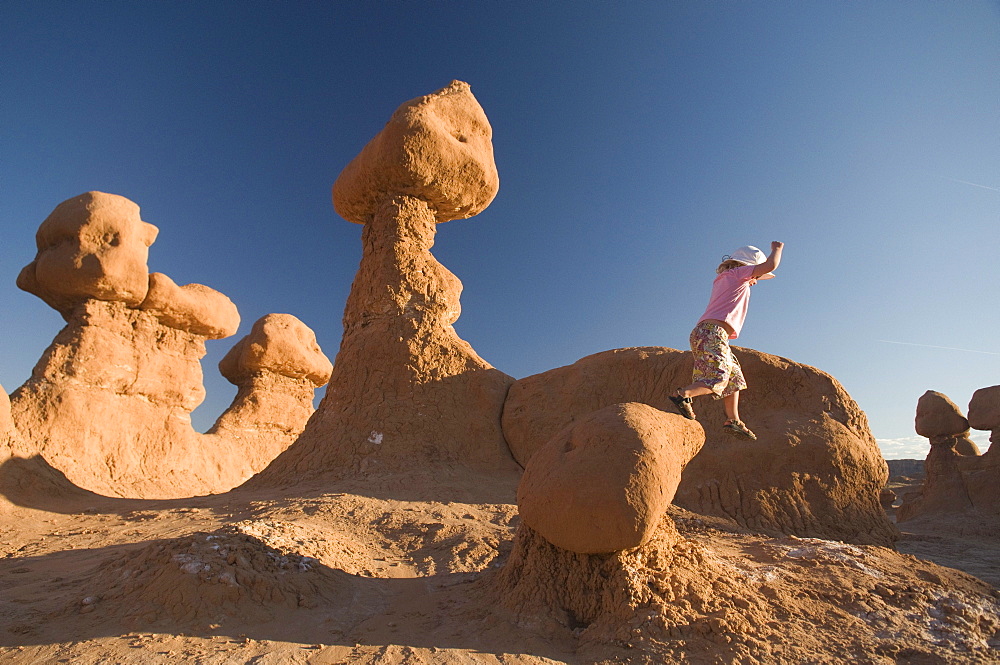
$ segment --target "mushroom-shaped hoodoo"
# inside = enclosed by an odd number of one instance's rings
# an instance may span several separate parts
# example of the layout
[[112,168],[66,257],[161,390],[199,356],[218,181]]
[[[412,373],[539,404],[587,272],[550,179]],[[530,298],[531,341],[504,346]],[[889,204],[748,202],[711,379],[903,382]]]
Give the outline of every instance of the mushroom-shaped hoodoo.
[[329,380],[333,365],[319,347],[314,332],[296,317],[289,314],[272,313],[264,316],[254,324],[249,334],[238,342],[226,355],[219,364],[219,369],[223,376],[236,385],[241,385],[254,373],[269,372],[294,379],[305,379],[318,388]]

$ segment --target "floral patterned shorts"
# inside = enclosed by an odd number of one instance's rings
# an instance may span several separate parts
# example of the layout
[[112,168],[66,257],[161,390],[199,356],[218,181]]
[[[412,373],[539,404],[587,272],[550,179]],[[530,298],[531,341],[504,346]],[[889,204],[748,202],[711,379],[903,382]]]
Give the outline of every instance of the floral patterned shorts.
[[693,382],[701,383],[712,389],[715,398],[728,396],[747,387],[742,370],[730,347],[728,331],[718,323],[703,321],[692,330],[690,337],[690,343],[694,359]]

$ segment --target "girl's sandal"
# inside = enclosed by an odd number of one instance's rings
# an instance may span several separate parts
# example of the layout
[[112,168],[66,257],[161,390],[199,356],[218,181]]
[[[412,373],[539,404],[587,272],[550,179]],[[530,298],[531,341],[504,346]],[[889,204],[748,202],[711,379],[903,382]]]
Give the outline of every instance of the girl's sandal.
[[723,430],[730,435],[750,440],[757,440],[756,436],[742,421],[734,419],[726,421],[723,425]]
[[670,395],[669,398],[677,408],[681,415],[692,420],[697,420],[692,405],[693,401],[691,397],[682,397],[679,395]]

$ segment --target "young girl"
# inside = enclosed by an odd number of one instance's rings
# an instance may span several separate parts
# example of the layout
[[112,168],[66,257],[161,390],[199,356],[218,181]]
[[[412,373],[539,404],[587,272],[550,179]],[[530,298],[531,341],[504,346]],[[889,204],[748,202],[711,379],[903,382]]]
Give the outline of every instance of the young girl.
[[721,397],[728,417],[722,428],[729,434],[753,440],[757,437],[740,419],[738,410],[739,392],[747,387],[741,368],[730,347],[729,340],[737,338],[747,315],[751,287],[759,280],[771,279],[780,262],[783,246],[783,242],[773,241],[771,245],[771,254],[767,258],[757,247],[745,246],[724,257],[717,270],[708,307],[691,333],[690,343],[694,359],[693,383],[680,389],[670,398],[684,417],[695,419],[692,403],[693,397],[711,394],[717,398]]

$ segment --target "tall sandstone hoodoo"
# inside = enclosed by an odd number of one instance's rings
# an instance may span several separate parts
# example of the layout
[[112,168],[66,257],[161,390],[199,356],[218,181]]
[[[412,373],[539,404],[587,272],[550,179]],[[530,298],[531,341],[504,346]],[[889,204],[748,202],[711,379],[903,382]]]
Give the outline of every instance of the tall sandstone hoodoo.
[[[286,405],[290,390],[296,403],[308,402],[300,386],[254,383],[252,400],[243,392],[210,435],[198,434],[191,426],[190,414],[205,397],[201,364],[206,340],[232,336],[241,322],[237,308],[224,294],[199,284],[177,285],[167,275],[147,271],[148,249],[156,237],[158,228],[141,220],[138,205],[121,196],[92,191],[61,203],[40,227],[36,236],[38,254],[19,276],[17,286],[36,295],[60,312],[67,323],[36,365],[30,379],[11,395],[11,417],[25,439],[25,453],[39,455],[79,486],[102,494],[148,498],[178,497],[229,490],[261,468],[298,436],[308,413],[277,432],[272,418],[260,415]],[[263,407],[250,413],[242,404],[255,401]]]
[[444,89],[402,104],[382,130],[343,171],[333,187],[334,209],[347,220],[362,225],[363,256],[345,308],[343,337],[326,395],[298,441],[253,482],[291,482],[311,474],[371,474],[419,471],[473,470],[515,476],[517,469],[502,435],[499,417],[512,379],[483,360],[452,328],[460,313],[461,282],[430,254],[438,223],[473,216],[487,207],[499,189],[493,156],[490,124],[467,84],[456,81]]
[[[760,437],[751,443],[725,436],[721,427],[725,417],[721,404],[707,399],[695,403],[698,419],[705,432],[704,448],[686,465],[673,502],[693,512],[728,517],[749,528],[867,544],[890,545],[898,536],[878,501],[889,472],[870,432],[865,415],[834,378],[811,367],[749,349],[735,349],[751,387],[741,405],[742,415]],[[559,431],[604,406],[626,402],[640,402],[667,412],[676,412],[668,397],[677,386],[689,384],[692,370],[690,354],[670,349],[649,347],[613,350],[588,356],[571,365],[519,380],[510,390],[503,416],[504,433],[516,459],[524,466]]]

